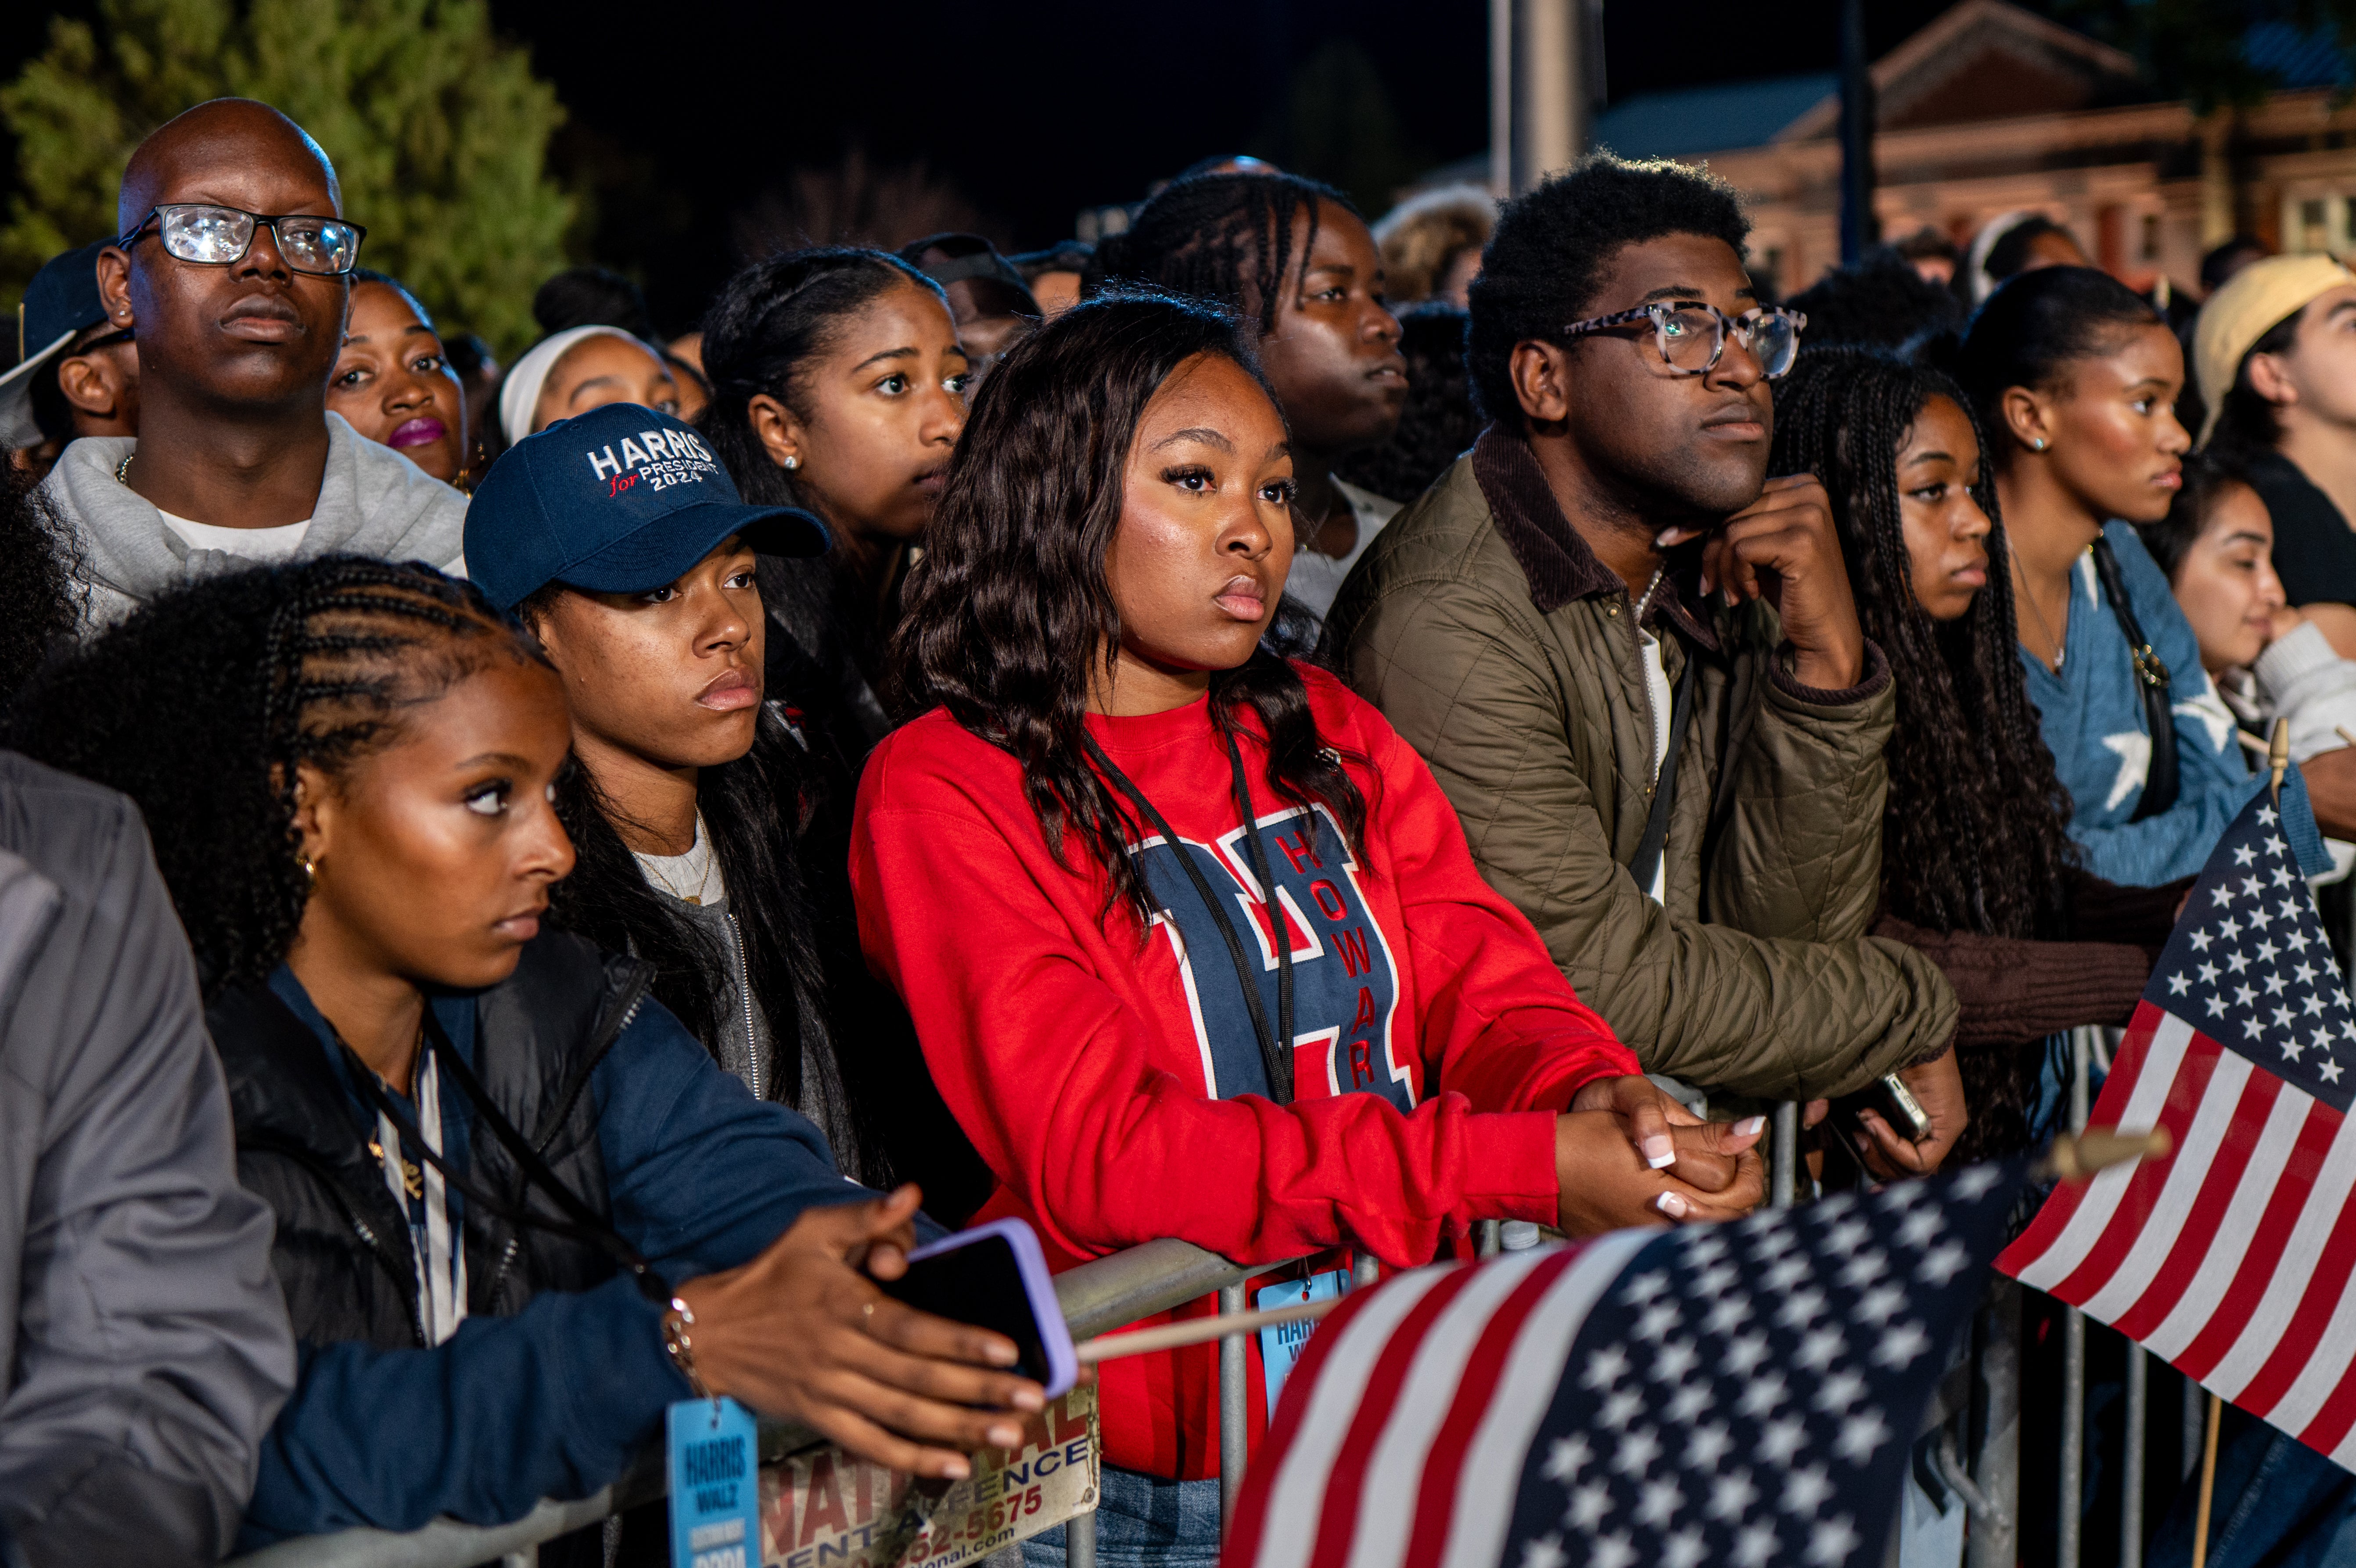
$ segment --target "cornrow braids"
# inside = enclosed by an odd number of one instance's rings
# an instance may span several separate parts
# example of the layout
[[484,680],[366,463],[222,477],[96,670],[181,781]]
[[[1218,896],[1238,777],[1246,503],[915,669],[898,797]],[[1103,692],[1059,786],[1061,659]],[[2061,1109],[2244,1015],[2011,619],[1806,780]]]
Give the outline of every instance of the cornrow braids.
[[2064,871],[2073,859],[2064,830],[2069,809],[2020,671],[2006,543],[1985,435],[1975,498],[1990,519],[1988,581],[1960,621],[1935,624],[1915,600],[1901,510],[1897,457],[1931,399],[1944,396],[1970,419],[1973,409],[1962,389],[1940,372],[1868,350],[1826,349],[1806,352],[1777,387],[1772,475],[1813,472],[1826,484],[1864,631],[1881,646],[1893,667],[1899,714],[1885,752],[1889,770],[1882,862],[1885,895],[1892,913],[1934,931],[2058,940],[2068,933]]
[[[1144,284],[1170,293],[1215,302],[1238,316],[1255,321],[1262,336],[1273,332],[1285,290],[1304,274],[1319,229],[1321,202],[1357,214],[1348,197],[1335,188],[1295,175],[1226,174],[1181,178],[1147,201],[1129,229],[1099,243],[1094,274],[1099,285]],[[1293,228],[1305,214],[1307,226],[1296,251]]]
[[412,711],[498,658],[545,663],[535,644],[470,586],[421,564],[335,556],[217,576],[153,601],[29,684],[11,712],[6,743],[36,758],[125,793],[145,815],[160,869],[194,947],[205,988],[264,980],[293,944],[311,881],[297,858],[296,769],[306,763],[333,778],[397,738]]

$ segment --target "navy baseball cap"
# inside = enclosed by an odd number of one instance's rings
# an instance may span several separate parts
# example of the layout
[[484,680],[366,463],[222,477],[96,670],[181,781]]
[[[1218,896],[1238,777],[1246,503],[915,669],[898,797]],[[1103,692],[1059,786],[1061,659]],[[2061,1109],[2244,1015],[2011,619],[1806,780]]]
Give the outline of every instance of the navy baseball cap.
[[608,404],[559,422],[519,442],[496,461],[471,497],[464,528],[466,573],[499,610],[509,610],[551,581],[594,592],[640,592],[669,585],[733,535],[758,553],[809,557],[826,553],[830,537],[819,518],[800,508],[748,506],[698,432],[673,417],[637,404]]
[[0,443],[13,448],[35,444],[42,438],[31,414],[30,391],[33,378],[80,334],[108,320],[95,280],[95,259],[112,240],[101,240],[51,259],[35,273],[18,306],[16,366],[0,378]]

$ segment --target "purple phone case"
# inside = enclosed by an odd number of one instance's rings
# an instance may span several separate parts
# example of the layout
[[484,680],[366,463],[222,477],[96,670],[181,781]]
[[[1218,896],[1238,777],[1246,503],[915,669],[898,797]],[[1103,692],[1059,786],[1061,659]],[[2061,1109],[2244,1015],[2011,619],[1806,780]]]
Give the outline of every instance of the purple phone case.
[[1069,1391],[1077,1382],[1077,1360],[1069,1331],[1034,1232],[1024,1220],[1009,1218],[960,1232],[907,1253],[910,1264],[942,1254],[992,1236],[1004,1237],[1011,1248],[1028,1298],[1047,1364],[1046,1396],[1052,1400]]

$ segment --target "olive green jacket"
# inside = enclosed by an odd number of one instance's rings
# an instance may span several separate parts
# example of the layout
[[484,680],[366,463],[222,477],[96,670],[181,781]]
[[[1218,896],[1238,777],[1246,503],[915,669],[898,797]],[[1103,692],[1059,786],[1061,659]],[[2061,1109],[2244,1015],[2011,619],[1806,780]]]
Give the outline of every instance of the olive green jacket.
[[1703,659],[1693,718],[1676,764],[1665,849],[1665,904],[1655,904],[1625,869],[1644,835],[1650,804],[1655,720],[1626,588],[1568,525],[1526,443],[1494,427],[1424,496],[1387,527],[1344,585],[1327,620],[1323,653],[1425,758],[1457,810],[1482,872],[1533,922],[1564,974],[1653,1072],[1747,1098],[1805,1098],[1852,1093],[1888,1071],[1933,1058],[1950,1043],[1959,1013],[1954,992],[1931,961],[1903,944],[1866,935],[1878,901],[1886,774],[1882,752],[1895,709],[1887,662],[1870,643],[1862,683],[1839,693],[1805,688],[1792,677],[1773,613],[1760,603],[1696,620],[1671,581],[1663,582],[1647,614],[1673,688],[1690,656]]

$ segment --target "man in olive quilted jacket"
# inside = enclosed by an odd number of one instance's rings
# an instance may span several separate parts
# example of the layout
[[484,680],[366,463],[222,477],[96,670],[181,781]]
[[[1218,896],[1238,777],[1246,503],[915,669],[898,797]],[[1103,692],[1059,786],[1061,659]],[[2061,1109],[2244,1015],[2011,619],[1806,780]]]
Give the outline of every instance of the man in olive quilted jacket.
[[[1761,307],[1743,264],[1747,226],[1732,191],[1705,172],[1596,156],[1505,207],[1473,292],[1469,369],[1490,425],[1474,449],[1390,526],[1344,586],[1327,624],[1325,653],[1426,758],[1458,810],[1483,872],[1533,921],[1566,975],[1651,1070],[1737,1097],[1814,1099],[1849,1093],[1898,1071],[1933,1116],[1930,1136],[1910,1143],[1869,1115],[1874,1165],[1893,1174],[1934,1167],[1965,1121],[1951,1048],[1957,1002],[1933,965],[1902,945],[1866,935],[1878,901],[1885,744],[1895,706],[1887,662],[1861,634],[1821,485],[1809,475],[1764,481],[1774,417],[1769,383],[1796,350],[1797,318]],[[1665,773],[1669,795],[1655,822],[1654,785]]]

